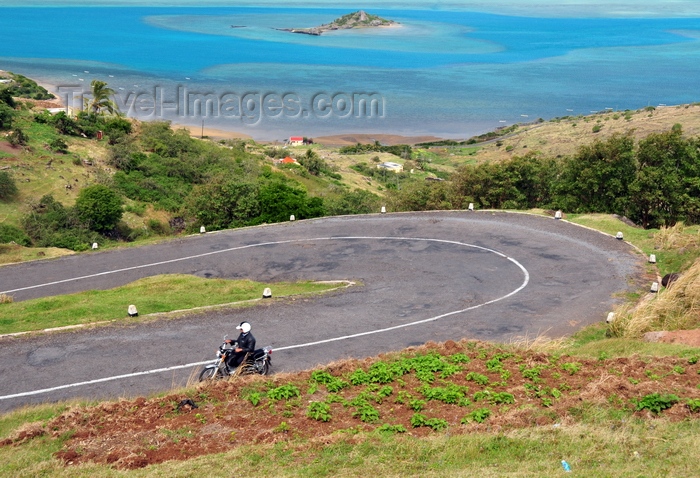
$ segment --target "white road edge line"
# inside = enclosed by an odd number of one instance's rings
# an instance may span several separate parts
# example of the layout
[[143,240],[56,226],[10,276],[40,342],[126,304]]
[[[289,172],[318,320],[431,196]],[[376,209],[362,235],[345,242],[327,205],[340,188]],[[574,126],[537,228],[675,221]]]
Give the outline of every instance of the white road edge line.
[[[422,238],[394,237],[348,236],[278,241],[244,246],[167,261],[102,273],[29,287],[20,290],[76,280],[128,270],[162,264],[224,252],[236,250],[255,246],[319,240],[351,240],[364,239],[387,240],[406,240],[449,243],[474,248],[493,253],[508,260],[520,268],[524,276],[522,284],[516,289],[501,297],[463,309],[446,313],[429,318],[391,327],[311,342],[275,348],[274,351],[289,350],[356,338],[363,336],[381,333],[431,322],[450,316],[472,310],[503,300],[516,294],[528,285],[530,276],[526,268],[516,260],[495,250],[480,246],[449,240]],[[204,365],[213,362],[209,361],[199,362],[133,373],[69,384],[38,390],[19,393],[0,397],[0,401],[4,400],[48,393],[65,389],[89,385],[111,381],[171,371]]]

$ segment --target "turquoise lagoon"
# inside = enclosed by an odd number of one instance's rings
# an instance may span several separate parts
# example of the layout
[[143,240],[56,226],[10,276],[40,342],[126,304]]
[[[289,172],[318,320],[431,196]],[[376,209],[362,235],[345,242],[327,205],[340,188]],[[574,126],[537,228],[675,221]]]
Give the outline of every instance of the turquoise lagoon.
[[[689,103],[700,100],[697,87],[700,76],[700,17],[689,2],[673,2],[686,17],[673,17],[656,2],[647,9],[624,1],[604,8],[593,1],[587,11],[566,9],[567,2],[557,2],[557,8],[529,7],[526,1],[494,2],[488,11],[471,1],[430,5],[411,1],[404,10],[389,2],[376,2],[377,7],[331,2],[274,3],[229,7],[215,1],[206,6],[164,5],[140,6],[127,1],[117,6],[57,6],[58,2],[35,2],[34,7],[9,6],[9,2],[0,2],[0,68],[25,74],[57,87],[62,98],[76,103],[93,78],[104,80],[117,91],[117,100],[125,113],[143,119],[167,119],[177,122],[239,131],[263,140],[281,139],[292,134],[310,136],[354,132],[436,136],[463,138],[512,123],[612,109],[635,109],[649,105]],[[275,29],[320,25],[359,8],[401,22],[399,27],[334,32],[318,36],[299,35]]]

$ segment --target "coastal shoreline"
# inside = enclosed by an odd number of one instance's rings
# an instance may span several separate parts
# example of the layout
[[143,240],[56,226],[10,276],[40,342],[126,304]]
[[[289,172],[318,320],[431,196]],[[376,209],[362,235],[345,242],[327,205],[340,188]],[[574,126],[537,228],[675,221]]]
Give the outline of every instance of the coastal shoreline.
[[[325,146],[338,147],[353,145],[359,143],[373,143],[378,140],[382,145],[410,144],[444,140],[445,138],[432,135],[405,135],[388,132],[367,133],[345,132],[338,132],[331,134],[324,134],[312,137],[314,142]],[[186,129],[192,137],[205,137],[215,140],[252,139],[259,143],[268,144],[280,143],[280,140],[260,138],[256,139],[250,134],[227,128],[218,128],[178,122],[169,120],[174,129]],[[46,107],[65,108],[66,104],[57,92],[58,86],[44,81],[31,78],[54,95],[55,99],[42,101],[30,100],[40,106]],[[139,121],[148,121],[144,120],[135,119]],[[267,136],[272,137],[273,133]]]

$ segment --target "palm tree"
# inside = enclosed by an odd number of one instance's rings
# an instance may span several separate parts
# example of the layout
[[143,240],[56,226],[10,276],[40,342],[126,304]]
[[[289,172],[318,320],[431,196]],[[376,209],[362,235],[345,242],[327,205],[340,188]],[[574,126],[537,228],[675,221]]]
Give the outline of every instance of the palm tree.
[[84,98],[84,104],[86,109],[93,114],[103,114],[106,112],[110,114],[118,113],[119,110],[117,104],[110,98],[115,94],[114,90],[108,87],[106,82],[98,80],[94,80],[91,82],[92,94],[92,99]]

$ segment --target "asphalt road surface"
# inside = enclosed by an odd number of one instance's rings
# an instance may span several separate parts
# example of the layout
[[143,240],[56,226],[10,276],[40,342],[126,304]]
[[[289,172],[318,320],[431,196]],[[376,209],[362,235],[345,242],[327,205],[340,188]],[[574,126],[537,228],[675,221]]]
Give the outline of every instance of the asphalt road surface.
[[627,244],[600,233],[554,219],[520,214],[481,212],[433,212],[326,218],[203,234],[143,247],[81,254],[57,259],[0,267],[0,290],[19,300],[119,286],[154,274],[187,273],[203,277],[246,278],[269,283],[274,297],[276,281],[313,280],[356,280],[360,285],[317,297],[265,300],[253,308],[195,313],[177,319],[118,324],[88,329],[0,339],[0,412],[27,404],[81,397],[98,399],[141,395],[183,385],[201,369],[200,362],[212,360],[224,334],[236,338],[235,325],[244,320],[251,322],[258,347],[273,346],[273,372],[300,370],[348,357],[363,357],[433,341],[468,338],[506,343],[516,337],[557,336],[571,334],[583,326],[604,319],[618,297],[643,272],[643,258]]

